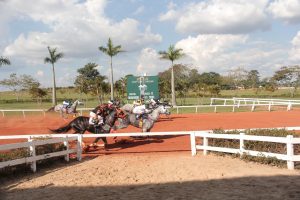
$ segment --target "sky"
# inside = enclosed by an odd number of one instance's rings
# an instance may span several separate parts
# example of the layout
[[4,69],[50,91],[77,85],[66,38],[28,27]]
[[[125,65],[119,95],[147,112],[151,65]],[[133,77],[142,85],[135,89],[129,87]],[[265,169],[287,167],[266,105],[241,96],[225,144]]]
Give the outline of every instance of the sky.
[[106,46],[108,38],[112,39],[114,45],[121,45],[124,51],[113,58],[114,79],[116,80],[128,74],[139,76],[144,74],[155,75],[168,69],[171,65],[170,61],[160,59],[159,52],[167,50],[170,45],[182,49],[185,56],[174,63],[185,64],[201,73],[213,71],[225,75],[231,70],[241,67],[247,70],[259,70],[261,77],[272,76],[276,70],[283,66],[300,64],[300,0],[184,0],[53,0],[0,0],[0,55],[10,59],[12,65],[0,67],[0,80],[7,78],[13,73],[31,75],[41,83],[42,87],[52,87],[52,66],[44,63],[44,58],[50,56],[46,47],[57,48],[58,52],[64,53],[64,57],[55,64],[56,80],[58,87],[71,86],[78,74],[77,70],[90,62],[98,64],[97,68],[101,74],[109,77],[109,57],[98,50],[99,46]]

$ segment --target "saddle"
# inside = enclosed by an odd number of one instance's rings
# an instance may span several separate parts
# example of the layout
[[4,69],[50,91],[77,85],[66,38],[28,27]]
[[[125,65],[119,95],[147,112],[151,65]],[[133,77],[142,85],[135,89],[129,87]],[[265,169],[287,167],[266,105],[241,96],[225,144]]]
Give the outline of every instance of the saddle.
[[137,124],[139,124],[139,128],[142,128],[143,126],[143,120],[148,118],[148,114],[146,113],[139,115],[135,118],[137,119],[139,123]]

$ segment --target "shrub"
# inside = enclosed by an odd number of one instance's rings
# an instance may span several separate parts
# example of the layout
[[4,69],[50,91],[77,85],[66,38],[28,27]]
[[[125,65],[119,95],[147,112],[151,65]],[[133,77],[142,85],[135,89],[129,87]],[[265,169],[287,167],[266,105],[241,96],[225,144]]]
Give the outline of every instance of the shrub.
[[[30,157],[30,153],[29,148],[18,148],[20,149],[16,149],[9,151],[0,153],[0,162],[1,162],[18,159],[28,157]],[[36,155],[41,155],[56,152],[61,151],[66,149],[63,143],[53,143],[55,144],[50,144],[40,145],[36,146]],[[22,165],[13,166],[5,167],[7,168],[0,169],[0,174],[1,176],[14,174],[18,172],[23,172],[28,170],[29,168],[27,164],[20,164]],[[37,161],[37,164],[42,165],[47,165],[56,161],[61,158],[56,157],[52,157],[54,158],[50,158],[42,160]],[[52,139],[49,137],[42,137],[38,138],[34,138],[34,140],[41,140]]]
[[[288,131],[284,129],[260,129],[240,131],[236,130],[230,131],[225,132],[224,130],[220,129],[215,129],[212,133],[219,134],[239,134],[243,132],[247,135],[267,136],[280,137],[285,137],[288,135],[298,136],[294,131]],[[286,144],[280,143],[267,142],[253,141],[244,141],[244,148],[247,150],[276,153],[281,154],[286,154]],[[274,157],[267,157],[263,156],[259,157],[251,156],[243,153],[240,158],[246,161],[252,161],[281,167],[286,165],[286,161],[279,160]],[[209,138],[208,141],[209,145],[212,146],[239,149],[240,142],[237,140],[225,139]],[[300,154],[300,145],[294,145],[294,154]],[[215,154],[222,155],[227,155],[227,153],[218,152],[214,152]],[[235,154],[235,155],[230,154],[234,157],[239,157],[240,155]]]

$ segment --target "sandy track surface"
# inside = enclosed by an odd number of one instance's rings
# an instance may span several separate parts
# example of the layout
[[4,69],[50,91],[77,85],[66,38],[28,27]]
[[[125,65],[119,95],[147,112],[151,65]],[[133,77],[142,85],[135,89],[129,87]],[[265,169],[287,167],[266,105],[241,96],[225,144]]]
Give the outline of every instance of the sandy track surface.
[[1,199],[5,200],[44,199],[52,200],[83,199],[257,199],[300,199],[300,175],[299,171],[293,171],[252,163],[247,163],[238,159],[226,157],[220,157],[212,155],[205,156],[199,155],[192,157],[186,153],[158,153],[154,154],[119,155],[101,156],[94,159],[77,162],[67,166],[61,164],[52,169],[42,170],[34,175],[25,177],[20,180],[12,180],[4,185],[2,185],[2,194]]

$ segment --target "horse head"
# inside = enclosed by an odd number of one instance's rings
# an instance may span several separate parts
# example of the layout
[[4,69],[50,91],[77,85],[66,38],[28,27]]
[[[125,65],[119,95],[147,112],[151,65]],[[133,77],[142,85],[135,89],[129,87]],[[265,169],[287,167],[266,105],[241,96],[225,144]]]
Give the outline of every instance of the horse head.
[[154,110],[158,110],[156,111],[160,114],[170,114],[170,111],[166,108],[168,107],[164,105],[160,105]]

